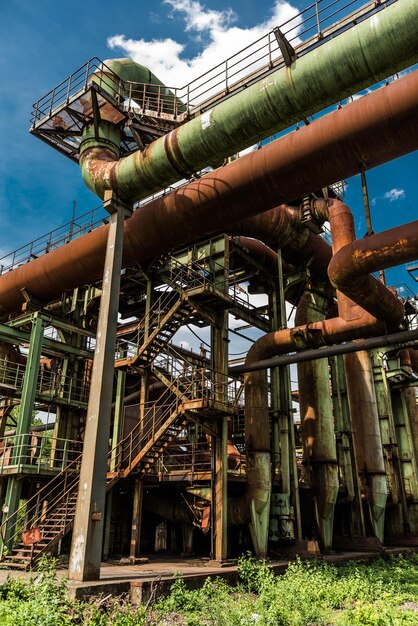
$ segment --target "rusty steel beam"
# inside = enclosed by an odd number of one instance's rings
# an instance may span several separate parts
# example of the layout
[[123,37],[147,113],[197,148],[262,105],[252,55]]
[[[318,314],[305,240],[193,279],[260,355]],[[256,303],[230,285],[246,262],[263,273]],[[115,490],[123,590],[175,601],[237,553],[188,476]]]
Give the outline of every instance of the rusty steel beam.
[[[412,151],[418,146],[418,71],[412,73],[317,120],[309,125],[285,136],[254,152],[208,174],[178,190],[154,201],[137,210],[125,225],[124,253],[123,266],[148,259],[216,232],[230,224],[267,210],[357,173],[360,161],[371,168]],[[23,301],[21,289],[25,288],[32,295],[46,301],[69,289],[99,280],[102,276],[108,227],[104,226],[0,277],[0,311],[5,313],[17,310]]]

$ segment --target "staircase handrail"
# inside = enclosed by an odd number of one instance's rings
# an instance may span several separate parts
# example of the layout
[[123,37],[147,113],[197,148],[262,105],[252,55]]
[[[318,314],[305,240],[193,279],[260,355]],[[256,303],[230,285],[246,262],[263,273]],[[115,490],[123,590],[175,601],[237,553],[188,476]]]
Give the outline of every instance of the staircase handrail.
[[[81,452],[65,469],[60,472],[50,481],[43,486],[39,491],[26,501],[13,513],[4,520],[0,525],[0,534],[2,538],[2,544],[0,554],[0,561],[3,557],[5,548],[4,535],[4,528],[9,530],[15,528],[19,520],[20,515],[27,514],[37,509],[36,508],[43,499],[41,496],[51,492],[56,487],[58,487],[61,479],[77,471],[77,465],[81,462],[82,454]],[[59,501],[62,501],[67,494],[67,488],[65,488],[64,493],[60,492],[53,500],[48,503],[48,507],[50,511],[54,509]],[[8,538],[7,543],[14,543],[15,538],[21,533],[21,528]],[[75,483],[79,482],[79,474],[77,474]],[[9,524],[14,518],[14,523]],[[41,511],[41,516],[45,513]],[[34,519],[39,519],[39,515]]]
[[[120,337],[117,341],[116,353],[123,352],[124,348],[131,346],[135,349],[139,349],[147,326],[158,325],[161,319],[168,313],[169,309],[167,305],[171,302],[175,293],[172,289],[167,289],[165,290],[161,290],[161,294],[154,302],[142,318],[138,321],[135,333],[134,338],[130,340],[126,340]],[[175,302],[171,304],[174,306]]]

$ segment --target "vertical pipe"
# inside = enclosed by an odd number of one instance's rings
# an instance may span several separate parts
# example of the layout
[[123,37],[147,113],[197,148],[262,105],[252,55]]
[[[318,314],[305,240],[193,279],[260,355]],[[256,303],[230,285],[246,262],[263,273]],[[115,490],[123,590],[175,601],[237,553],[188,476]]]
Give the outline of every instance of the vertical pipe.
[[352,422],[358,467],[366,493],[370,515],[370,521],[375,535],[382,543],[384,536],[384,514],[387,497],[387,491],[386,476],[374,385],[370,358],[367,352],[362,351],[355,353],[344,355],[348,397]]
[[[338,466],[336,456],[336,448],[329,376],[328,359],[319,359],[312,361],[298,364],[298,374],[303,452],[303,460],[308,472],[314,499],[316,521],[322,547],[329,550],[332,546],[334,510],[339,488]],[[307,288],[298,306],[295,322],[296,326],[325,319],[329,306],[328,301],[318,293]]]
[[344,361],[342,356],[336,356],[331,358],[332,367],[331,368],[332,376],[333,402],[336,426],[336,430],[339,433],[340,441],[341,456],[337,455],[340,465],[343,465],[345,474],[345,480],[347,491],[347,497],[351,502],[349,513],[349,532],[350,536],[364,537],[365,533],[364,518],[360,486],[357,468],[357,463],[348,403],[344,365]]
[[[367,496],[367,501],[369,506],[370,520],[375,536],[382,542],[384,535],[384,514],[387,497],[386,476],[373,376],[371,361],[368,352],[362,351],[357,353],[345,354],[344,359],[347,384],[347,389],[358,467]],[[354,220],[350,210],[346,205],[338,201],[332,201],[329,208],[333,253],[355,240]],[[348,321],[358,314],[358,307],[348,297],[337,291],[339,316]]]

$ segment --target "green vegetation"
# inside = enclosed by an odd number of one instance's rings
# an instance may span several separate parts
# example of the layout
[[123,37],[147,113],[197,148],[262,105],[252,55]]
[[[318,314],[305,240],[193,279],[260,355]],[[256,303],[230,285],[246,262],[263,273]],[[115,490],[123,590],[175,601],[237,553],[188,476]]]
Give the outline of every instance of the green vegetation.
[[327,565],[321,562],[292,563],[285,575],[275,577],[265,563],[255,562],[249,557],[240,558],[240,586],[233,588],[221,580],[207,580],[199,590],[188,591],[182,579],[175,580],[168,597],[146,607],[136,608],[119,599],[101,599],[87,603],[70,601],[67,596],[65,579],[56,578],[54,566],[44,561],[40,572],[33,575],[30,581],[10,579],[0,587],[0,625],[5,626],[62,626],[71,625],[88,626],[274,626],[418,626],[418,555],[411,554],[385,560],[381,559],[368,566],[350,563],[339,566]]

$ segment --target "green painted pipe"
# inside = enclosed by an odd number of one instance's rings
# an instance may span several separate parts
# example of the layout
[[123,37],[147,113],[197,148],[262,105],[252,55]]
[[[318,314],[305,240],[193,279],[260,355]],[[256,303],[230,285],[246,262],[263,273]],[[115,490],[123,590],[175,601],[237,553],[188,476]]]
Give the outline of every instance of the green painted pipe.
[[[339,474],[334,427],[334,422],[330,389],[328,359],[319,359],[297,364],[298,375],[300,414],[302,435],[303,457],[306,467],[305,471],[309,482],[313,476],[312,489],[316,519],[322,547],[329,550],[332,546],[334,515],[334,511],[339,489]],[[312,288],[306,287],[297,307],[295,322],[295,326],[325,320],[329,309],[329,301],[314,289],[321,289],[322,285],[317,284]]]
[[[110,151],[105,150],[108,144],[95,139],[93,128],[88,125],[84,130],[80,153],[80,160],[84,182],[93,192],[103,198],[105,189],[113,189],[117,195],[130,202],[137,200],[165,187],[184,176],[273,134],[316,112],[413,64],[418,60],[418,38],[415,33],[418,20],[418,2],[414,0],[398,0],[352,28],[295,61],[290,68],[282,68],[154,142],[142,152],[138,151],[115,162],[115,150],[119,150],[119,143]],[[99,134],[108,135],[105,122]]]
[[[140,103],[144,95],[144,89],[146,95],[155,96],[159,94],[164,98],[164,101],[169,103],[169,110],[172,111],[174,107],[175,94],[167,87],[147,68],[128,58],[122,58],[120,59],[109,59],[103,62],[101,69],[95,71],[92,77],[92,82],[100,86],[102,90],[114,97],[118,94],[125,98],[129,98]],[[184,112],[186,108],[184,104],[177,97],[177,107],[178,113]],[[128,83],[132,83],[131,87]]]

